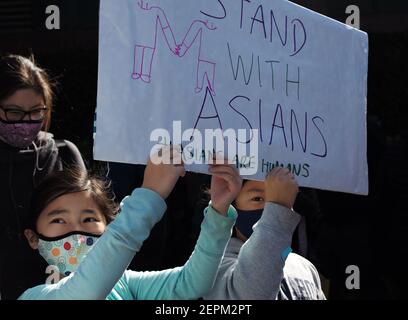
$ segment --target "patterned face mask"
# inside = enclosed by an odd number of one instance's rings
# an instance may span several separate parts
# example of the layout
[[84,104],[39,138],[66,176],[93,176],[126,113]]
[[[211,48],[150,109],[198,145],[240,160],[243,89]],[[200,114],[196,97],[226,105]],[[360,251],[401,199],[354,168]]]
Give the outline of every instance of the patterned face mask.
[[25,148],[29,146],[35,139],[40,131],[43,125],[43,121],[29,121],[11,122],[7,122],[0,119],[0,135],[5,142],[10,145],[17,148]]
[[75,231],[58,237],[51,238],[39,235],[39,240],[38,249],[40,254],[47,262],[50,265],[58,267],[60,274],[67,276],[76,270],[79,264],[80,264],[101,235],[98,235],[82,232]]

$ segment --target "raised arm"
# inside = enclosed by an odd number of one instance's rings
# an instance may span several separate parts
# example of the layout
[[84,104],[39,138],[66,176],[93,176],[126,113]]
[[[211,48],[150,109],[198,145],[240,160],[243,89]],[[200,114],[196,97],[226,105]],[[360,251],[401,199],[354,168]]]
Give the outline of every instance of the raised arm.
[[213,284],[227,244],[231,235],[231,231],[236,219],[236,210],[231,205],[227,216],[220,215],[211,205],[206,208],[204,213],[205,217],[201,227],[200,235],[194,250],[189,259],[184,266],[157,272],[137,272],[127,271],[126,275],[131,292],[135,299],[142,300],[197,299],[208,293]]
[[172,190],[179,176],[184,174],[184,167],[163,164],[154,165],[150,160],[145,171],[145,175],[142,188],[135,190],[131,196],[125,198],[121,205],[121,212],[115,221],[110,224],[102,236],[90,251],[76,271],[56,284],[43,285],[27,290],[19,299],[105,299],[125,271],[135,254],[141,247],[143,242],[148,236],[152,228],[161,218],[166,208],[164,200]]
[[210,172],[213,176],[211,186],[211,202],[205,211],[205,217],[201,227],[201,232],[193,253],[185,265],[181,267],[158,272],[147,272],[143,273],[131,272],[127,272],[129,286],[134,297],[138,299],[196,299],[201,297],[208,293],[213,284],[227,244],[231,236],[231,232],[236,218],[236,211],[230,204],[238,193],[241,187],[242,181],[237,171],[232,167],[224,165],[210,166]]
[[204,298],[208,299],[250,299],[270,299],[277,296],[283,276],[283,269],[291,244],[293,233],[301,217],[291,209],[295,200],[298,188],[293,176],[285,169],[280,168],[273,171],[268,175],[265,182],[266,188],[266,204],[261,218],[255,226],[253,233],[241,248],[237,259],[229,257],[225,258],[218,274],[216,282],[210,294]]

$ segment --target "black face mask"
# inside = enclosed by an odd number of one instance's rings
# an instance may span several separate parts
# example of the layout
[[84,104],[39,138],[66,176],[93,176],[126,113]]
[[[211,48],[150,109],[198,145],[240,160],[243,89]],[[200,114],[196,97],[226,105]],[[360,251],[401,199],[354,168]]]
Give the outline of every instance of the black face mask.
[[236,222],[235,226],[245,237],[249,238],[252,234],[253,232],[252,228],[255,223],[261,218],[263,211],[263,209],[251,210],[248,211],[237,209],[238,216]]

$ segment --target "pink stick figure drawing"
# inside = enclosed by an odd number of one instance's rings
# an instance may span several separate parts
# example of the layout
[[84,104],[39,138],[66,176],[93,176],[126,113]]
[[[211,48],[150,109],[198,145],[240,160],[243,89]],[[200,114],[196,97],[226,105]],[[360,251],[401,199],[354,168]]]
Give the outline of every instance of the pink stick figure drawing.
[[203,57],[203,52],[207,48],[203,46],[203,33],[204,27],[208,30],[212,31],[217,29],[213,24],[209,24],[208,21],[194,20],[190,26],[181,44],[177,45],[176,49],[176,53],[179,57],[183,57],[197,40],[199,44],[199,51],[197,61],[197,73],[195,93],[201,92],[204,86],[208,87],[213,95],[215,95],[215,88],[214,84],[215,80],[216,63],[211,61]]
[[177,46],[173,31],[163,9],[157,6],[150,6],[142,0],[138,2],[138,6],[143,10],[152,12],[155,18],[155,22],[154,41],[152,45],[142,44],[136,44],[134,48],[134,62],[132,76],[133,79],[140,79],[144,82],[149,83],[151,82],[151,71],[155,53],[156,51],[159,26],[163,34],[167,45],[172,52],[176,54],[175,50]]
[[150,44],[136,44],[134,48],[134,53],[132,79],[139,79],[147,83],[151,83],[151,73],[154,56],[156,52],[159,29],[160,28],[164,36],[165,41],[169,50],[177,56],[182,57],[186,54],[196,41],[198,41],[199,47],[199,51],[197,59],[197,71],[195,92],[198,93],[202,91],[203,87],[208,87],[213,95],[215,95],[215,88],[214,84],[215,80],[216,63],[204,58],[204,52],[206,48],[203,44],[203,36],[204,30],[208,30],[212,31],[217,29],[214,25],[202,20],[194,20],[191,24],[181,43],[177,45],[174,34],[167,17],[163,9],[157,6],[150,6],[142,0],[138,2],[138,6],[147,13],[148,12],[153,14],[155,22],[154,27],[154,41]]

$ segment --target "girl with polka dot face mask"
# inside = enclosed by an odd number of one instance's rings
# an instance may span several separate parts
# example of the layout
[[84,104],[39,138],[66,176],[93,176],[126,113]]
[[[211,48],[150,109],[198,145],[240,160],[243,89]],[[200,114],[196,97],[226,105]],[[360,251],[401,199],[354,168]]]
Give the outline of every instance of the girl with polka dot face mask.
[[117,210],[112,200],[108,198],[104,189],[104,183],[99,180],[87,179],[84,173],[74,172],[65,179],[57,181],[51,181],[50,188],[46,188],[37,198],[33,199],[32,210],[40,213],[35,215],[36,221],[32,221],[31,228],[25,230],[25,234],[31,247],[38,250],[39,254],[46,260],[49,265],[57,267],[61,276],[65,277],[74,272],[90,251],[105,230],[108,224],[113,218]]
[[[161,271],[141,272],[127,269],[130,263],[145,241],[154,225],[161,220],[167,208],[165,200],[171,193],[179,178],[185,174],[180,146],[169,146],[163,148],[149,160],[144,173],[143,185],[121,201],[119,214],[113,219],[118,210],[114,204],[103,181],[88,176],[85,170],[75,174],[68,172],[57,173],[48,177],[35,189],[32,199],[30,219],[25,234],[31,247],[38,250],[48,263],[58,268],[59,272],[63,277],[56,282],[46,282],[26,290],[18,299],[25,300],[69,299],[148,300],[195,300],[205,295],[214,283],[223,254],[229,241],[237,215],[236,210],[230,205],[241,189],[242,180],[235,166],[224,164],[211,164],[208,172],[212,174],[211,183],[211,201],[205,210],[197,245],[187,262],[182,266]],[[169,159],[172,163],[162,163],[158,159]]]

